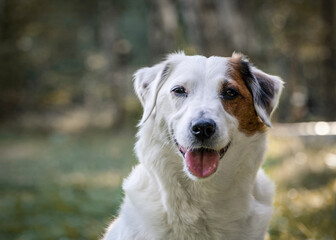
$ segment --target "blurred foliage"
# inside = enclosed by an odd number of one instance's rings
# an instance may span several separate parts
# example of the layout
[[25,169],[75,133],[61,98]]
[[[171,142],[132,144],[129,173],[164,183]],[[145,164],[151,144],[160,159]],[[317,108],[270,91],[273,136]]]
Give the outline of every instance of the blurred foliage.
[[[117,213],[123,196],[120,185],[122,180],[130,171],[135,162],[132,150],[134,142],[134,130],[124,130],[119,132],[99,131],[68,135],[59,133],[45,134],[26,132],[12,132],[1,130],[0,135],[0,239],[34,240],[39,239],[96,239],[103,233],[106,226]],[[264,167],[266,171],[277,184],[277,192],[274,205],[275,209],[269,231],[268,239],[277,240],[299,240],[304,239],[327,240],[336,239],[336,152],[335,138],[331,137],[278,138],[272,137],[270,143],[270,147]]]
[[[282,121],[323,120],[333,120],[336,116],[336,111],[330,111],[336,101],[336,86],[333,79],[336,70],[335,59],[335,5],[333,0],[318,1],[310,0],[281,1],[205,0],[198,1],[184,0],[164,0],[160,1],[148,0],[131,1],[111,0],[54,0],[50,1],[36,0],[0,0],[0,94],[0,120],[20,124],[26,120],[26,115],[61,114],[70,109],[85,108],[89,112],[108,109],[109,120],[104,120],[107,126],[117,126],[123,124],[131,112],[139,113],[140,105],[133,99],[131,75],[138,67],[155,63],[163,58],[166,53],[182,49],[188,53],[195,54],[230,56],[233,51],[239,51],[249,55],[254,63],[265,71],[281,76],[286,81],[286,86],[279,110],[276,117]],[[134,103],[130,109],[125,101]]]

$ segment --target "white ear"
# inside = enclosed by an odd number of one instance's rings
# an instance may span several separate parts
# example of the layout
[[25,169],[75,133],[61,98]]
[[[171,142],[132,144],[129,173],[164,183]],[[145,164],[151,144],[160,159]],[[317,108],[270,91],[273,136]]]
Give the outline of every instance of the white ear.
[[137,71],[134,75],[134,85],[135,91],[143,107],[144,111],[143,116],[139,124],[139,126],[143,124],[151,115],[156,105],[156,101],[158,93],[163,84],[168,77],[170,66],[168,62],[163,62],[152,67],[143,68]]
[[144,111],[141,121],[138,125],[140,126],[147,121],[147,119],[151,116],[156,105],[157,97],[160,90],[162,86],[167,80],[172,69],[172,66],[178,64],[185,56],[184,52],[181,51],[176,53],[170,54],[167,56],[167,60],[160,63],[151,67],[143,68],[137,71],[134,75],[134,85],[135,91],[143,107]]

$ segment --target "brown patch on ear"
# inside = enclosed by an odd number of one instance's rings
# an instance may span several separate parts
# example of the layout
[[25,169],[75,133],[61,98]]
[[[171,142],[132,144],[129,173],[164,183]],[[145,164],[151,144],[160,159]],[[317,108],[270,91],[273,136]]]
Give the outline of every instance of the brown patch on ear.
[[239,54],[233,54],[232,58],[229,61],[229,74],[231,78],[229,82],[225,83],[222,88],[222,91],[230,87],[232,87],[238,90],[240,94],[239,96],[231,100],[223,99],[222,102],[224,108],[229,114],[233,116],[238,120],[239,124],[239,130],[243,132],[247,135],[252,135],[258,132],[264,132],[267,130],[266,126],[257,114],[255,110],[254,105],[252,94],[248,88],[243,78],[246,73],[247,69],[244,69],[242,62],[244,60],[244,56]]

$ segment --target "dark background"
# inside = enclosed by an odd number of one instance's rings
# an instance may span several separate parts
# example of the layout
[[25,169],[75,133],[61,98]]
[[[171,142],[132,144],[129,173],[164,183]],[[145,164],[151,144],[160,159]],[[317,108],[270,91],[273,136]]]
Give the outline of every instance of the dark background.
[[313,120],[334,120],[336,116],[335,106],[336,88],[334,78],[336,74],[335,37],[335,4],[333,0],[262,1],[204,0],[194,2],[190,0],[133,1],[127,0],[61,0],[55,1],[33,0],[0,0],[0,120],[7,123],[15,120],[19,124],[30,122],[35,127],[39,127],[36,118],[51,114],[61,115],[76,110],[87,116],[88,120],[83,125],[101,125],[90,118],[98,114],[104,127],[120,126],[133,113],[140,114],[138,102],[134,98],[131,83],[132,74],[136,68],[150,65],[163,59],[167,53],[182,50],[190,54],[230,56],[234,50],[248,55],[254,64],[265,71],[282,77],[286,83],[280,107],[276,117],[281,122],[291,122]]
[[[31,239],[97,239],[109,221],[116,214],[122,198],[121,183],[136,162],[133,152],[135,126],[141,115],[142,109],[133,91],[132,75],[138,68],[151,65],[163,60],[168,53],[183,50],[188,54],[230,56],[235,51],[245,53],[256,66],[268,73],[282,77],[286,85],[279,106],[273,117],[274,127],[270,132],[270,148],[263,167],[278,186],[275,201],[275,211],[267,239],[336,239],[336,146],[335,135],[325,133],[336,132],[336,123],[325,124],[336,120],[336,49],[336,5],[334,0],[294,0],[290,1],[236,0],[135,0],[0,0],[0,238],[24,240]],[[289,125],[298,122],[320,122],[315,125],[307,125],[308,136],[291,134],[299,125]]]

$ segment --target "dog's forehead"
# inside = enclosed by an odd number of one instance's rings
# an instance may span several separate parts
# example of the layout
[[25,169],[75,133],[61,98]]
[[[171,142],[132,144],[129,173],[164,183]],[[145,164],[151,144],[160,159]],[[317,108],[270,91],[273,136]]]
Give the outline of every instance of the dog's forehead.
[[219,57],[213,56],[207,59],[207,69],[208,77],[214,77],[217,75],[223,75],[227,76],[228,75],[229,67],[229,59],[231,58]]
[[226,78],[229,73],[229,58],[221,57],[211,57],[207,58],[202,56],[187,56],[175,67],[177,68],[173,71],[173,75],[178,76],[184,76],[193,79],[197,79],[197,81],[202,81],[200,80],[206,81]]

